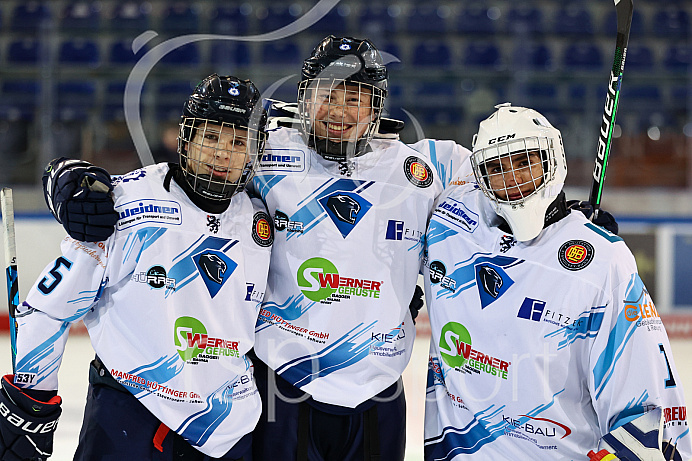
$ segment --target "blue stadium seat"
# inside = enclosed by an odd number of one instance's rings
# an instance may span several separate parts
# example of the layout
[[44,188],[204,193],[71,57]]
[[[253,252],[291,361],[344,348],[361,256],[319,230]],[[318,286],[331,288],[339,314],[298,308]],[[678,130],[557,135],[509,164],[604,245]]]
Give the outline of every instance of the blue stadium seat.
[[32,80],[9,80],[2,83],[0,100],[3,107],[3,113],[10,119],[15,120],[19,119],[24,120],[32,120],[36,109],[40,101],[40,93],[41,87],[40,82]]
[[262,47],[261,54],[262,64],[270,66],[293,66],[289,69],[299,69],[305,56],[304,57],[298,44],[287,40],[281,41],[272,41],[264,43]]
[[115,65],[131,65],[137,62],[148,50],[146,45],[138,50],[137,54],[134,54],[132,50],[132,39],[126,39],[124,40],[118,40],[108,45],[108,63]]
[[687,72],[692,69],[692,47],[689,45],[671,45],[666,51],[663,63],[666,70],[671,72],[682,73]]
[[8,44],[7,61],[9,63],[17,65],[34,65],[38,63],[42,52],[42,47],[38,40],[26,38],[26,39],[12,41]]
[[577,42],[569,45],[564,49],[562,64],[567,70],[586,71],[594,71],[602,69],[604,63],[601,50],[596,44],[588,42]]
[[500,49],[494,43],[490,42],[474,41],[467,46],[464,54],[463,63],[464,66],[492,69],[496,69],[501,68],[503,64]]
[[249,25],[253,9],[251,3],[245,3],[241,5],[219,5],[213,8],[211,12],[209,21],[210,25],[210,31],[215,34],[230,35],[238,36],[247,35],[249,30]]
[[160,26],[162,32],[172,34],[190,34],[199,32],[199,14],[198,7],[184,2],[175,2],[165,7],[162,14]]
[[184,101],[186,101],[193,90],[195,85],[189,81],[172,81],[159,84],[156,95],[156,102],[155,106],[157,119],[162,120],[170,120],[181,116]]
[[[644,16],[641,12],[635,8],[633,11],[632,22],[630,32],[630,37],[643,37],[647,35],[648,31]],[[602,31],[605,35],[615,37],[617,33],[617,17],[616,12],[613,8],[605,16],[603,23]],[[628,60],[629,58],[629,50],[628,52]]]
[[621,101],[619,106],[625,110],[649,110],[653,111],[662,109],[663,105],[663,100],[660,87],[656,85],[623,85],[620,94]]
[[[249,66],[251,62],[251,55],[249,46],[247,42],[240,42],[224,40],[222,41],[214,41],[211,46],[210,51],[210,62],[214,68],[221,72],[223,68],[232,69],[239,67]],[[233,73],[232,71],[227,73]]]
[[101,26],[101,9],[100,4],[86,1],[77,1],[72,3],[68,3],[62,10],[60,23],[62,30],[80,32],[91,32],[99,30]]
[[690,20],[689,13],[684,9],[673,6],[668,6],[659,11],[654,15],[652,27],[652,31],[655,36],[664,38],[687,39],[690,37]]
[[591,13],[586,7],[574,3],[559,8],[555,14],[553,24],[553,33],[560,36],[569,35],[575,35],[580,37],[594,35],[594,30],[593,21]]
[[151,4],[147,3],[142,3],[131,1],[125,1],[127,2],[115,4],[114,8],[111,12],[109,17],[110,28],[117,32],[125,31],[130,32],[143,32],[150,29]]
[[540,35],[546,32],[544,21],[543,13],[541,9],[532,5],[520,4],[520,5],[511,7],[507,15],[506,24],[506,29],[507,33],[515,35]]
[[52,17],[52,13],[47,2],[30,1],[24,3],[18,2],[12,12],[10,24],[13,31],[18,32],[36,32],[49,23]]
[[422,4],[415,7],[408,12],[407,33],[433,35],[445,34],[448,30],[448,21],[451,14],[450,8],[446,6],[441,6],[435,3]]
[[495,34],[498,29],[499,15],[496,9],[487,7],[481,4],[474,4],[463,9],[457,19],[457,29],[459,33],[471,35],[490,35]]
[[169,53],[162,57],[160,63],[166,66],[198,66],[200,63],[200,55],[199,44],[196,42],[192,42],[179,47],[169,52]]
[[398,29],[397,23],[397,19],[401,14],[401,8],[395,5],[385,5],[377,3],[371,3],[367,5],[363,4],[358,14],[356,22],[359,28],[359,32],[361,36],[370,37],[383,37],[390,34],[396,33]]
[[293,4],[289,5],[281,4],[278,2],[266,8],[257,10],[258,18],[258,27],[260,33],[265,33],[277,30],[293,22],[305,13],[299,4]]
[[[124,98],[126,85],[126,81],[116,80],[107,82],[103,99],[103,109],[101,113],[102,120],[107,121],[115,120],[120,121],[125,119],[124,114]],[[140,96],[146,94],[149,85],[145,84],[142,89],[142,92]],[[182,109],[183,99],[179,99],[179,116]]]
[[436,67],[445,69],[450,67],[452,63],[452,52],[444,41],[433,41],[427,40],[415,46],[413,52],[412,62],[414,66],[432,67]]
[[650,47],[641,45],[636,45],[628,47],[625,65],[626,71],[635,71],[650,72],[655,69],[656,64],[653,51]]
[[526,69],[540,71],[550,71],[555,69],[555,64],[552,51],[545,43],[517,43],[512,54],[513,66],[514,69]]
[[517,91],[516,104],[519,106],[531,107],[543,114],[551,112],[559,111],[561,106],[558,93],[558,85],[548,82],[530,82],[518,86]]
[[56,84],[55,88],[56,112],[58,119],[64,121],[82,121],[87,119],[95,104],[96,100],[96,84],[92,81],[64,81]]
[[428,106],[437,107],[449,105],[457,99],[455,82],[443,81],[427,81],[415,85],[412,90],[413,100],[416,106]]
[[338,5],[333,8],[321,19],[316,23],[310,27],[310,31],[325,34],[344,35],[348,35],[348,28],[347,19],[351,12],[351,7],[347,5]]
[[98,44],[94,41],[81,39],[63,41],[60,46],[59,53],[59,63],[65,65],[76,65],[93,67],[97,67],[100,62],[100,52]]

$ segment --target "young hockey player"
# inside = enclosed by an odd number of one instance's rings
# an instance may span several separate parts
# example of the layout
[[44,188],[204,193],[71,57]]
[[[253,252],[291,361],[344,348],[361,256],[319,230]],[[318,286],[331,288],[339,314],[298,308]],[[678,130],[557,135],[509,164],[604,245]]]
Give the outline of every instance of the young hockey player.
[[[180,127],[179,164],[155,164],[122,176],[112,182],[117,222],[115,233],[101,243],[84,243],[66,237],[62,244],[62,255],[47,266],[17,312],[16,373],[3,377],[0,395],[0,447],[3,459],[46,459],[52,452],[52,440],[60,410],[58,370],[71,324],[83,319],[98,357],[91,363],[89,392],[75,460],[170,460],[251,459],[251,436],[262,407],[253,376],[253,365],[246,355],[254,342],[254,330],[266,281],[273,235],[270,219],[261,200],[251,199],[243,189],[253,174],[266,137],[266,113],[261,105],[259,92],[249,80],[213,74],[200,83],[184,105]],[[81,181],[111,183],[105,172],[67,160],[54,161],[46,175],[48,190],[57,194],[81,187]]]
[[[623,240],[588,221],[582,213],[569,213],[562,190],[567,170],[561,135],[538,111],[505,104],[480,124],[474,143],[471,162],[477,183],[450,188],[439,198],[426,235],[425,284],[432,332],[426,405],[425,460],[480,459],[485,460],[554,459],[588,460],[587,452],[596,449],[603,435],[609,449],[622,459],[688,460],[692,454],[683,393],[664,326],[637,271],[635,260]],[[653,448],[657,457],[645,457],[644,452]],[[611,435],[625,432],[630,435],[615,440]]]

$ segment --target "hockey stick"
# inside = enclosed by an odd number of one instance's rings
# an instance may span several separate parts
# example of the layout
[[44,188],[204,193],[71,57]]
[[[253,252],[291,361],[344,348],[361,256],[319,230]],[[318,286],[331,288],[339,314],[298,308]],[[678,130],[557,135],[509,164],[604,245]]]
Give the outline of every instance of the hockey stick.
[[598,216],[605,179],[605,174],[611,148],[612,136],[619,99],[621,84],[629,37],[633,8],[633,0],[614,0],[617,20],[617,34],[615,52],[605,104],[598,144],[597,153],[593,174],[593,182],[588,202],[593,206],[594,218]]
[[3,188],[0,192],[0,205],[2,214],[4,242],[5,260],[6,265],[8,304],[10,320],[10,336],[13,373],[15,370],[16,348],[16,323],[15,316],[19,298],[15,235],[13,199],[11,188]]

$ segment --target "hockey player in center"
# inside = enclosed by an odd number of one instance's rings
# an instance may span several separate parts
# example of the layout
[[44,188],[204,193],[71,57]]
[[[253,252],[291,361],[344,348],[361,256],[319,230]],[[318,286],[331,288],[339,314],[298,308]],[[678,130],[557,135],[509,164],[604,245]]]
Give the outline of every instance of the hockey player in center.
[[[251,459],[251,435],[261,411],[260,397],[253,378],[253,365],[246,355],[255,342],[254,329],[266,283],[273,234],[270,219],[261,200],[250,198],[243,187],[253,174],[266,137],[266,113],[262,107],[259,92],[250,81],[213,75],[202,81],[184,105],[179,138],[180,163],[159,163],[126,174],[113,181],[113,196],[118,217],[115,233],[100,243],[85,243],[66,237],[62,243],[62,255],[48,265],[17,312],[16,373],[2,379],[0,433],[2,459],[47,459],[52,451],[52,438],[59,413],[58,370],[71,324],[83,319],[98,357],[91,363],[89,392],[75,460],[222,460]],[[73,177],[99,178],[98,169],[74,160],[53,161],[46,177],[51,195],[71,186]]]
[[561,134],[535,110],[505,104],[480,124],[471,159],[477,183],[448,189],[438,200],[426,235],[425,284],[432,332],[427,389],[425,432],[425,460],[477,459],[482,460],[589,460],[588,452],[603,448],[624,460],[688,460],[692,454],[683,393],[665,330],[651,298],[638,274],[634,258],[622,239],[587,220],[582,213],[570,213],[565,204],[563,188],[567,170]]
[[409,308],[416,287],[426,225],[435,199],[445,188],[429,155],[420,153],[397,140],[376,137],[387,91],[387,70],[378,51],[369,40],[329,36],[319,43],[303,66],[298,92],[299,127],[281,127],[271,132],[271,139],[251,186],[265,201],[274,221],[276,233],[267,290],[257,325],[254,351],[260,360],[255,370],[265,409],[254,435],[256,460],[322,460],[403,459],[405,439],[405,403],[401,376],[411,356],[415,331]]

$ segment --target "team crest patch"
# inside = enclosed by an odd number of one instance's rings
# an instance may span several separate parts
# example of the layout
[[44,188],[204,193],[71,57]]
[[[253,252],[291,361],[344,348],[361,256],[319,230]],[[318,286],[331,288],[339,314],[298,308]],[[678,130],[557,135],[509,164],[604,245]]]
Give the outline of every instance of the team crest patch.
[[592,245],[588,242],[581,240],[570,240],[561,246],[558,252],[558,259],[561,265],[568,270],[575,271],[583,269],[589,265],[593,259],[595,251]]
[[409,156],[404,162],[404,172],[407,179],[415,186],[421,188],[427,188],[433,183],[433,176],[431,168],[427,164],[423,163],[420,159],[414,156]]
[[271,221],[269,215],[264,212],[258,212],[254,214],[253,222],[252,237],[256,244],[263,247],[267,247],[272,245],[274,239]]

